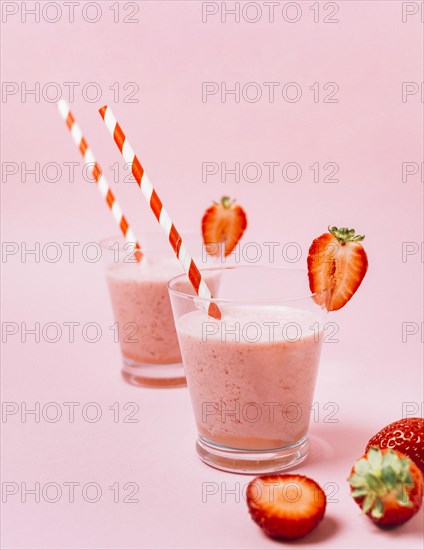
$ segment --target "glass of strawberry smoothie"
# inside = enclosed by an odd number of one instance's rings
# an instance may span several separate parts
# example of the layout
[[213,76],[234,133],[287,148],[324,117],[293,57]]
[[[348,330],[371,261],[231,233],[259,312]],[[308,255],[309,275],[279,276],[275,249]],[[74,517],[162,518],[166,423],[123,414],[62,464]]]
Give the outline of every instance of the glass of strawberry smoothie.
[[[125,380],[133,385],[156,387],[172,387],[186,385],[186,381],[167,287],[167,280],[183,272],[180,264],[162,233],[148,233],[141,238],[143,256],[139,264],[135,259],[133,253],[134,247],[119,236],[104,240],[100,243],[106,268],[106,277],[115,320],[113,327],[115,339],[120,345],[123,362],[122,375]],[[190,242],[192,252],[200,266],[215,261],[203,249],[200,236],[188,235],[185,240]],[[189,284],[181,281],[180,288],[187,289]]]
[[223,470],[241,473],[256,473],[277,471],[291,467],[304,461],[309,451],[308,430],[326,316],[327,290],[311,296],[306,271],[267,266],[255,266],[250,265],[201,269],[203,276],[219,280],[219,286],[215,287],[214,301],[221,311],[221,320],[213,319],[207,315],[208,301],[195,296],[190,287],[180,290],[186,275],[176,276],[168,284],[178,337],[198,433],[196,448],[201,459],[208,464]]

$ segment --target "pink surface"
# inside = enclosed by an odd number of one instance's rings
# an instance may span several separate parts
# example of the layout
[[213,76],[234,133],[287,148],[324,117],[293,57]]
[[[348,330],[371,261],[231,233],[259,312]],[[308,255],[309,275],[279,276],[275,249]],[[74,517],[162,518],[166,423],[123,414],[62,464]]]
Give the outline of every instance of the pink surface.
[[[402,18],[402,10],[414,11],[415,2],[338,2],[338,23],[324,23],[311,2],[298,2],[303,12],[296,24],[282,19],[285,2],[278,2],[273,23],[265,11],[258,23],[250,23],[255,7],[236,24],[231,16],[222,24],[219,13],[202,22],[202,1],[139,2],[138,23],[123,23],[132,11],[131,4],[115,24],[117,3],[101,2],[102,14],[96,24],[82,20],[81,11],[95,9],[80,1],[72,23],[65,11],[56,23],[2,14],[2,79],[15,94],[2,97],[2,237],[17,254],[2,258],[2,318],[4,331],[12,331],[2,349],[2,408],[14,413],[2,417],[2,480],[13,493],[2,506],[2,546],[6,548],[86,549],[193,548],[272,548],[285,545],[267,539],[249,518],[242,490],[250,478],[222,473],[202,465],[194,453],[195,427],[186,390],[146,390],[126,385],[120,378],[120,352],[111,329],[113,318],[101,263],[83,261],[96,250],[83,246],[117,232],[95,188],[81,177],[82,162],[54,105],[46,100],[60,90],[71,106],[135,231],[154,228],[154,221],[134,183],[123,180],[128,175],[96,109],[110,102],[179,227],[195,228],[205,207],[225,193],[236,196],[248,213],[249,227],[243,243],[257,241],[264,256],[269,254],[264,242],[275,241],[288,266],[305,266],[308,245],[328,224],[348,225],[363,233],[371,267],[361,288],[347,307],[329,317],[328,342],[324,343],[311,426],[312,454],[299,470],[325,486],[330,503],[321,527],[297,545],[306,548],[422,548],[423,513],[395,532],[382,532],[359,515],[345,484],[352,461],[360,455],[370,435],[385,424],[409,413],[423,415],[422,331],[422,184],[419,169],[422,158],[422,26],[419,13]],[[240,83],[246,94],[237,102],[229,94],[222,103],[219,93],[202,98],[202,82],[209,82],[208,91]],[[221,162],[229,169],[240,163],[240,182],[229,175],[222,183]],[[21,483],[29,489],[39,482],[40,503],[30,495],[22,502]],[[22,342],[22,328],[40,323],[40,342],[30,335]],[[37,262],[35,256],[20,257],[24,247],[34,248],[36,242],[43,253]],[[40,422],[30,415],[21,419],[23,407],[32,408],[40,403]],[[60,244],[63,258],[51,264],[56,248],[44,246],[52,240]],[[41,98],[20,95],[24,86],[31,90],[39,82]],[[301,88],[302,97],[294,103],[282,99],[282,89],[291,96]],[[322,102],[335,88],[330,82],[338,83],[337,103]],[[303,169],[299,182],[284,181],[293,176],[294,167],[295,162]],[[274,102],[269,100],[267,82],[276,82]],[[78,82],[73,102],[65,82]],[[75,262],[68,261],[69,242],[75,242]],[[22,2],[1,2],[13,11],[22,9]],[[278,163],[273,183],[268,175],[269,163]],[[339,165],[338,182],[328,181],[335,164]],[[24,182],[22,170],[35,167],[40,177],[28,173]],[[124,502],[138,486],[137,502]],[[263,97],[255,103],[247,101],[260,89]],[[73,180],[66,166],[78,161]],[[259,164],[263,175],[254,183],[255,165]],[[54,344],[56,326],[47,323],[57,323],[63,334]],[[72,503],[68,483],[78,483]],[[70,403],[74,401],[74,422],[69,420]],[[100,87],[103,97],[88,101]],[[54,504],[56,484],[63,495]],[[62,172],[55,183],[55,166],[57,162]],[[74,339],[67,331],[74,321]],[[99,486],[103,496],[93,502]],[[94,10],[84,13],[93,20]]]

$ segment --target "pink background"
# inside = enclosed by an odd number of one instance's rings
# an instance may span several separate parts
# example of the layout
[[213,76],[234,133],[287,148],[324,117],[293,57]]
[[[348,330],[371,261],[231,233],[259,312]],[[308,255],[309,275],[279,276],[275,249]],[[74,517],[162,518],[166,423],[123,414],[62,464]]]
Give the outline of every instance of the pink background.
[[[422,323],[422,260],[419,252],[402,261],[402,242],[422,243],[422,184],[418,173],[402,183],[402,162],[422,162],[422,105],[419,92],[402,103],[402,82],[422,82],[422,25],[418,14],[402,23],[402,1],[339,2],[338,24],[313,23],[312,2],[298,2],[303,14],[297,23],[286,23],[281,16],[282,1],[271,24],[264,11],[260,22],[221,23],[219,14],[202,23],[202,3],[197,1],[139,2],[138,23],[113,22],[112,2],[101,2],[102,17],[96,24],[81,20],[82,1],[71,24],[65,12],[57,23],[22,21],[19,13],[2,22],[2,81],[28,84],[57,82],[69,101],[64,82],[81,82],[71,107],[135,230],[154,229],[154,221],[134,183],[114,182],[110,165],[121,160],[96,110],[109,102],[130,138],[178,227],[197,228],[204,208],[225,193],[236,197],[248,212],[249,226],[244,241],[298,242],[303,254],[295,267],[305,266],[307,247],[329,224],[346,225],[366,234],[365,246],[371,266],[362,287],[347,307],[329,318],[338,325],[338,343],[325,344],[316,394],[319,418],[311,424],[312,454],[298,470],[335,492],[321,527],[298,545],[304,548],[421,548],[423,511],[400,530],[383,533],[359,515],[345,481],[353,461],[361,454],[369,437],[382,426],[403,416],[407,401],[417,416],[423,400],[422,345],[419,333],[402,342],[402,323]],[[55,423],[20,419],[19,414],[3,417],[2,482],[20,483],[99,483],[103,495],[97,503],[86,502],[77,489],[74,503],[69,503],[66,492],[58,503],[22,501],[20,493],[9,498],[2,508],[2,545],[6,548],[86,549],[197,548],[272,548],[282,545],[266,538],[249,518],[243,496],[223,498],[223,489],[241,488],[252,478],[222,473],[204,466],[194,454],[195,429],[186,388],[170,391],[139,389],[125,384],[120,377],[120,354],[109,327],[113,321],[101,264],[82,261],[81,246],[117,232],[94,186],[80,178],[82,162],[53,103],[16,94],[2,97],[2,162],[34,164],[81,162],[73,183],[64,171],[58,182],[21,180],[21,173],[2,179],[2,240],[20,244],[79,241],[74,264],[64,257],[56,263],[15,256],[3,257],[2,322],[33,323],[98,322],[104,334],[98,343],[84,342],[79,329],[72,344],[64,335],[57,344],[10,336],[2,351],[2,400],[33,407],[35,402],[62,404],[69,401],[81,403],[73,423],[64,418]],[[274,102],[220,101],[218,94],[202,102],[201,89],[203,82],[298,82],[303,92],[300,102],[286,103],[279,94]],[[220,181],[219,174],[202,183],[202,161],[231,164],[235,162],[298,162],[304,173],[299,182],[267,181],[265,171],[259,183]],[[313,182],[310,164],[338,162],[340,183]],[[314,103],[309,85],[337,81],[339,103]],[[114,422],[110,406],[117,402],[121,412],[128,401],[138,403],[137,423]],[[102,99],[92,104],[80,93],[84,84],[95,81],[102,87]],[[94,424],[81,417],[82,404],[98,402],[103,417]],[[139,83],[138,103],[124,103],[123,84],[131,81]],[[122,503],[127,481],[139,484],[138,503]],[[324,422],[329,401],[338,404],[337,423]],[[202,503],[202,487],[213,482],[220,491]],[[112,484],[121,485],[120,503],[113,503]],[[118,103],[109,87],[116,81],[121,89]]]

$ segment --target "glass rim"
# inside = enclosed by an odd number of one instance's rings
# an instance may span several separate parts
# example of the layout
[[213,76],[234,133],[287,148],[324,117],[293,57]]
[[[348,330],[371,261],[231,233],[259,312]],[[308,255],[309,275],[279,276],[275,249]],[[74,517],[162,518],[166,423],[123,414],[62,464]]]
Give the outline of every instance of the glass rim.
[[[173,295],[207,304],[212,303],[220,304],[253,305],[258,306],[262,305],[271,306],[278,306],[287,302],[292,302],[311,299],[328,294],[330,289],[326,288],[318,292],[305,294],[293,297],[280,299],[266,300],[249,300],[210,298],[203,298],[195,294],[188,294],[187,292],[176,290],[173,286],[177,281],[188,277],[185,272],[171,278],[167,283],[168,291]],[[233,270],[243,268],[251,270],[258,269],[265,269],[278,271],[303,273],[307,278],[308,269],[302,268],[293,268],[282,266],[241,264],[241,265],[218,266],[199,269],[200,273],[204,275],[204,272]],[[318,306],[327,311],[326,303],[328,303],[326,298],[322,303],[315,301]]]

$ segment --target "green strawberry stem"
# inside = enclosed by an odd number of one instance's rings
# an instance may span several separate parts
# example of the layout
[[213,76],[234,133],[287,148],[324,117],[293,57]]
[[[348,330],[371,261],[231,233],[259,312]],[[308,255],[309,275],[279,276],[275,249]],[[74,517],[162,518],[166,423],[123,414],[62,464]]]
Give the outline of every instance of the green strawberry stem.
[[365,235],[355,235],[355,229],[342,228],[338,228],[335,226],[331,227],[331,229],[329,225],[328,230],[331,234],[337,238],[339,242],[343,244],[349,242],[349,241],[354,242],[359,242],[365,239]]
[[221,204],[224,208],[229,209],[236,201],[236,199],[232,199],[228,196],[223,196],[220,202],[214,201],[212,202],[217,206]]
[[406,488],[413,486],[413,481],[410,474],[410,468],[412,461],[407,458],[399,457],[397,453],[392,450],[388,450],[383,454],[379,448],[375,447],[371,447],[366,456],[355,462],[353,473],[348,479],[352,489],[351,497],[358,498],[364,497],[361,506],[363,513],[368,513],[371,509],[371,516],[375,518],[381,518],[384,513],[384,498],[391,493],[395,497],[398,504],[405,507],[412,507]]

